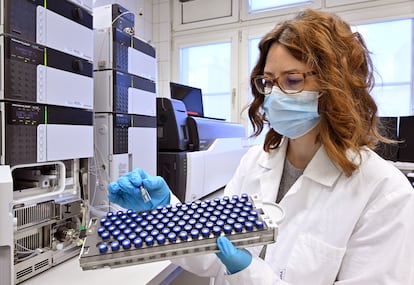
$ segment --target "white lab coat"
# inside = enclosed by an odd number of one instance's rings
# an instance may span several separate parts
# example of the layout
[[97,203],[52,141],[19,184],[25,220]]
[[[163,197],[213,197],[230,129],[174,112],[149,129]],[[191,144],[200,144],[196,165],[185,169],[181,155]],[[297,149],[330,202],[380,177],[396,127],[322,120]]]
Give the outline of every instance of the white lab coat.
[[[261,248],[248,249],[253,253],[252,263],[245,269],[235,274],[227,275],[224,267],[214,254],[195,256],[172,261],[187,270],[201,276],[211,276],[215,278],[214,284],[249,284],[340,285],[414,285],[414,191],[407,179],[399,170],[367,148],[362,148],[362,162],[358,170],[350,177],[346,177],[339,167],[332,162],[322,145],[302,174],[279,204],[285,209],[285,218],[279,227],[279,233],[276,243],[268,245],[265,261],[256,256]],[[245,193],[251,194],[258,193],[264,201],[275,201],[282,172],[286,152],[287,140],[280,147],[270,153],[265,153],[260,145],[252,147],[243,158],[233,178],[226,187],[224,194],[229,195]]]

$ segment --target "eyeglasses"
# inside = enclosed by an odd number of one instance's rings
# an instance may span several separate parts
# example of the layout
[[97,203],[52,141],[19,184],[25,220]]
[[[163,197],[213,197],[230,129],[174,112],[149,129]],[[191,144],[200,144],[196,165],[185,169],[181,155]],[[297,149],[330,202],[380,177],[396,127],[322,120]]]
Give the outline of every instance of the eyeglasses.
[[318,74],[312,70],[308,72],[301,73],[297,72],[289,73],[285,73],[279,76],[280,77],[273,78],[269,76],[264,75],[258,76],[254,78],[254,84],[258,92],[262,94],[266,95],[270,94],[274,85],[276,85],[286,94],[295,94],[300,92],[304,90],[305,84],[305,78],[308,76],[312,76]]

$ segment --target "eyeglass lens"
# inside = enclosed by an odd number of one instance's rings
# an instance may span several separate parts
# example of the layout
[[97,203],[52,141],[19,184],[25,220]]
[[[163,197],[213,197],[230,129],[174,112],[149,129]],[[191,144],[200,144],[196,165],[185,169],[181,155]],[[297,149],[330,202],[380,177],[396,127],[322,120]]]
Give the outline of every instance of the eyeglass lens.
[[260,77],[255,80],[255,84],[258,91],[264,94],[270,94],[273,86],[277,83],[278,87],[287,93],[296,93],[302,91],[304,87],[305,78],[304,74],[300,73],[289,73],[281,75],[279,78],[274,79],[270,77]]

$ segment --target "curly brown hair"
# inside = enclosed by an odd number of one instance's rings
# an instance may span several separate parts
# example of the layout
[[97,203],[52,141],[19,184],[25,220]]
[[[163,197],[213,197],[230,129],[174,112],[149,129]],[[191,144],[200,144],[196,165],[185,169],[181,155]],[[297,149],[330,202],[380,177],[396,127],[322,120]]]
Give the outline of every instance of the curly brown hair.
[[[377,130],[377,106],[370,93],[374,85],[373,66],[369,52],[363,39],[360,34],[351,30],[350,25],[334,14],[306,9],[291,20],[281,22],[262,39],[259,44],[260,56],[251,74],[250,81],[253,96],[253,100],[248,109],[249,118],[253,126],[253,136],[259,135],[268,122],[262,107],[264,95],[258,92],[254,86],[253,77],[263,74],[268,52],[271,46],[275,43],[283,45],[298,60],[305,63],[315,72],[321,95],[319,99],[318,111],[320,115],[320,132],[317,139],[323,144],[329,157],[339,165],[346,175],[351,175],[358,165],[347,157],[347,151],[352,150],[359,154],[360,146],[367,146],[373,149],[379,141],[390,142],[386,138],[382,137]],[[280,144],[282,136],[271,128],[266,135],[263,149],[268,152]]]

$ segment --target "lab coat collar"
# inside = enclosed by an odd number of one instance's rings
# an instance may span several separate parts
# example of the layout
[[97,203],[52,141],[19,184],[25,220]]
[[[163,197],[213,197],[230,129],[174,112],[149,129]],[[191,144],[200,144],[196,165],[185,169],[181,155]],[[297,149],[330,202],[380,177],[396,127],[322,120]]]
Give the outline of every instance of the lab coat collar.
[[[342,170],[329,158],[323,145],[322,144],[308,165],[305,169],[303,175],[308,178],[316,182],[329,187],[332,187],[342,173]],[[283,169],[283,163],[285,159],[288,142],[288,139],[283,138],[278,148],[268,153],[263,153],[258,162],[260,166],[269,170],[271,170],[261,179],[263,184],[267,180],[267,176],[273,176],[272,183],[276,183],[279,184]]]
[[339,166],[330,159],[323,145],[322,144],[316,153],[305,169],[303,175],[308,178],[316,182],[329,187],[332,187],[341,175],[342,171]]

